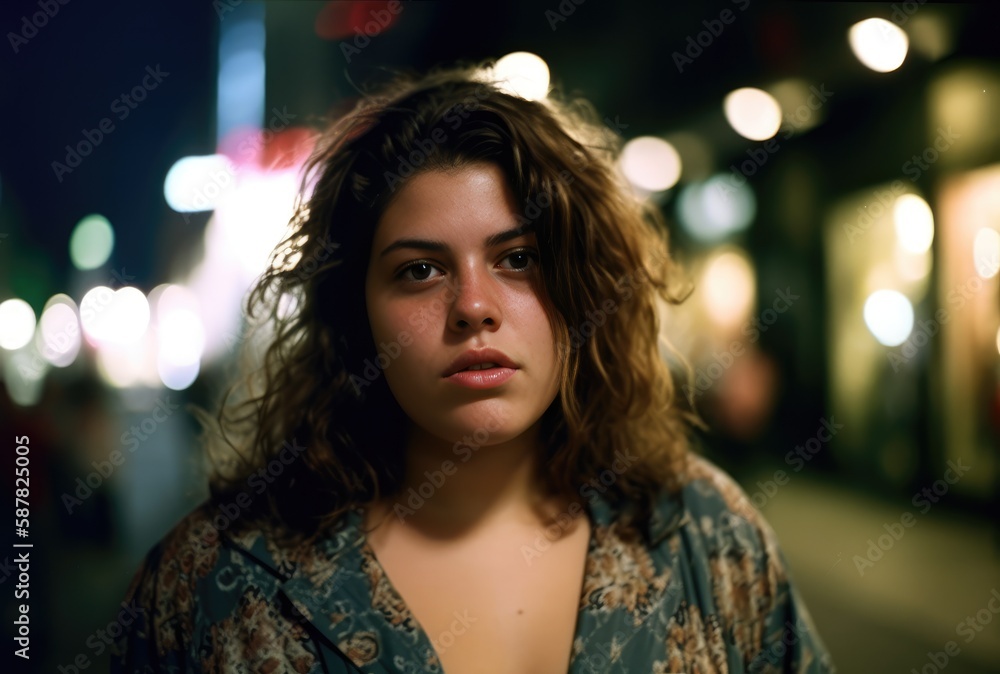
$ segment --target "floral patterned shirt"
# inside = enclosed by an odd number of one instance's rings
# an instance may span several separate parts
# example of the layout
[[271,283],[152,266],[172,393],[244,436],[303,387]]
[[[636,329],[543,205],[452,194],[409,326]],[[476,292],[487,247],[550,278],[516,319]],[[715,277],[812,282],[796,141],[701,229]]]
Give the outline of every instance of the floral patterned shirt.
[[[430,639],[388,579],[361,531],[363,511],[354,509],[328,534],[293,549],[278,547],[267,529],[234,532],[207,503],[190,514],[149,552],[130,585],[125,601],[140,608],[139,616],[115,644],[112,672],[153,672],[440,673],[443,669]],[[648,527],[650,545],[624,524],[596,489],[589,492],[587,508],[592,525],[568,674],[710,672],[735,673],[788,672],[815,674],[836,671],[791,580],[773,532],[733,480],[707,460],[692,455],[682,491],[661,497]]]

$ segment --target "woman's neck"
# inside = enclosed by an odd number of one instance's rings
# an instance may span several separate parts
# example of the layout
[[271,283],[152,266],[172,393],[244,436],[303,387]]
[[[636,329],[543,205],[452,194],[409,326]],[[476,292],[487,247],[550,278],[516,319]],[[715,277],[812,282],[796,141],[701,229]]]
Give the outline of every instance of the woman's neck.
[[479,446],[475,444],[457,445],[443,441],[419,429],[411,433],[406,455],[407,460],[402,488],[396,495],[384,499],[372,508],[377,523],[384,516],[391,517],[432,537],[458,537],[499,522],[529,526],[541,526],[566,508],[564,500],[547,495],[541,475],[540,458],[543,454],[537,424],[528,431],[506,442]]

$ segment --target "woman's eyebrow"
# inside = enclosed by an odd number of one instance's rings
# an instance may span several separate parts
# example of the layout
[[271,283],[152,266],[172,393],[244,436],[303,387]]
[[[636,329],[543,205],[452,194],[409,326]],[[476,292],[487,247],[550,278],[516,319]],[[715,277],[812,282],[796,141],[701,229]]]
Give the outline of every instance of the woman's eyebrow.
[[[414,249],[438,252],[443,252],[447,250],[447,245],[441,242],[432,240],[411,238],[398,239],[380,252],[380,258],[397,249]],[[535,226],[530,223],[522,226],[491,235],[485,240],[484,245],[489,248],[505,242],[535,232]]]

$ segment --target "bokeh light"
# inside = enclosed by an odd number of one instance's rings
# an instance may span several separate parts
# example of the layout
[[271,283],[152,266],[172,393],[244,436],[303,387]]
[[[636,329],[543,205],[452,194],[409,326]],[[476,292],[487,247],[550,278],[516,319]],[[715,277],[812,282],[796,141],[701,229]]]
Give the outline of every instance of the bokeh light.
[[116,292],[102,285],[90,290],[82,299],[80,305],[81,322],[86,340],[96,347],[101,344],[128,345],[134,343],[144,335],[149,323],[150,314],[147,300],[141,291],[133,287],[123,287]]
[[712,173],[714,166],[713,148],[703,135],[685,131],[667,134],[664,139],[674,147],[679,155],[683,175],[687,181],[702,181],[707,179]]
[[45,305],[39,323],[39,329],[36,336],[38,350],[49,363],[57,367],[66,367],[72,364],[80,351],[82,341],[80,323],[75,302],[68,295],[60,294],[52,297]]
[[96,357],[98,373],[110,385],[116,388],[145,387],[158,386],[153,339],[149,333],[144,333],[141,337],[126,344],[110,342],[103,342],[98,345]]
[[973,245],[973,253],[977,274],[984,279],[993,278],[1000,270],[1000,233],[991,228],[980,228],[975,235]]
[[549,68],[544,59],[535,54],[521,51],[508,54],[498,60],[489,76],[495,78],[498,84],[498,88],[511,94],[530,100],[540,100],[548,94],[550,78]]
[[353,1],[325,2],[317,15],[315,22],[315,32],[319,37],[329,40],[346,40],[340,49],[346,56],[360,50],[357,45],[366,45],[372,39],[391,27],[402,13],[403,4],[398,1],[384,0],[369,0]]
[[934,235],[934,222],[932,210],[925,200],[915,194],[903,194],[898,197],[893,206],[893,219],[898,242],[903,249],[912,253],[922,253],[930,248]]
[[186,365],[172,365],[161,360],[157,363],[158,370],[158,374],[164,386],[170,389],[179,391],[189,388],[197,378],[200,370],[200,364],[197,362]]
[[744,251],[736,249],[724,249],[712,255],[706,265],[701,285],[707,314],[717,325],[730,327],[739,324],[750,312],[756,292],[755,275],[753,265]]
[[952,29],[946,22],[942,16],[926,12],[921,12],[911,18],[906,28],[907,35],[915,52],[919,53],[929,61],[937,61],[952,51],[954,44],[954,37]]
[[205,345],[205,331],[199,313],[198,298],[187,288],[177,285],[170,285],[162,291],[156,304],[156,319],[158,334],[158,366],[162,364],[175,367],[187,366],[200,362]]
[[723,105],[725,117],[734,130],[747,139],[760,141],[772,138],[780,128],[782,120],[782,112],[778,101],[770,94],[760,89],[749,87],[733,90],[725,97]]
[[26,407],[37,404],[42,398],[45,377],[49,368],[47,361],[41,357],[36,347],[34,339],[2,359],[2,371],[6,393],[15,404]]
[[863,314],[865,323],[869,330],[878,342],[886,346],[897,346],[903,343],[911,333],[914,322],[914,313],[912,303],[901,293],[894,290],[882,289],[874,292],[867,298],[864,304]]
[[0,303],[0,347],[9,350],[17,350],[29,343],[34,333],[36,325],[36,317],[30,305],[22,299],[14,298]]
[[746,182],[736,183],[729,174],[717,174],[705,182],[689,184],[682,189],[677,204],[677,214],[681,225],[693,238],[706,243],[716,242],[747,228],[756,215],[756,198]]
[[[929,249],[921,252],[911,252],[900,246],[894,250],[894,257],[895,269],[900,278],[915,284],[914,290],[919,290],[919,295],[926,289],[926,283],[916,283],[922,281],[927,282],[933,263],[932,255]],[[914,292],[908,292],[909,296],[914,297]]]
[[93,214],[85,217],[78,222],[73,231],[70,238],[70,258],[75,267],[80,270],[96,269],[102,265],[109,259],[114,247],[114,231],[109,221],[103,215]]
[[240,188],[218,206],[215,216],[206,231],[206,253],[236,260],[241,264],[247,280],[251,280],[266,269],[271,252],[287,233],[287,226],[294,210],[294,201],[298,185],[294,170],[263,172],[246,171],[241,177]]
[[766,91],[776,99],[782,111],[784,125],[790,133],[801,133],[818,125],[824,119],[823,97],[817,96],[817,87],[800,78],[788,78],[779,81],[767,87]]
[[848,32],[848,38],[851,49],[860,62],[871,70],[882,73],[894,71],[900,67],[905,59],[908,49],[908,38],[905,32],[892,22],[879,18],[870,18],[852,25]]
[[654,192],[668,189],[676,184],[681,174],[681,161],[677,150],[664,139],[648,136],[631,139],[625,144],[619,160],[622,172],[633,185],[645,191]]
[[217,81],[217,142],[239,126],[260,127],[265,123],[265,79],[266,71],[265,52],[266,36],[263,5],[256,3],[241,3],[237,9],[238,15],[231,16],[219,24],[218,72]]
[[234,167],[225,155],[215,154],[204,156],[190,156],[181,158],[169,169],[164,182],[164,196],[169,206],[174,210],[180,212],[193,212],[213,210],[221,197],[234,188],[236,181],[236,173]]

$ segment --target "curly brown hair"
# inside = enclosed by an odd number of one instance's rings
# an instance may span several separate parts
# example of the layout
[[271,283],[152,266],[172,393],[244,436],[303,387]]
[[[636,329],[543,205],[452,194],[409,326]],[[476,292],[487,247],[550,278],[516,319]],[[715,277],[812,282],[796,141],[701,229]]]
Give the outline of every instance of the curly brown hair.
[[314,532],[337,521],[348,510],[399,492],[404,472],[404,438],[409,421],[381,376],[370,377],[379,362],[366,311],[364,283],[375,226],[400,186],[418,172],[459,167],[474,162],[492,162],[501,168],[518,202],[526,205],[519,220],[535,225],[542,278],[550,302],[561,366],[560,393],[541,419],[544,480],[551,492],[568,496],[611,465],[617,451],[627,450],[640,459],[610,485],[605,495],[614,503],[634,502],[638,519],[647,519],[657,492],[677,489],[693,426],[705,428],[690,399],[682,396],[665,355],[674,354],[690,381],[691,367],[660,335],[661,309],[684,302],[692,290],[676,293],[678,267],[669,257],[667,229],[658,210],[634,196],[614,166],[622,139],[599,120],[591,104],[581,99],[564,100],[556,91],[540,102],[518,97],[485,75],[493,63],[441,67],[425,74],[398,74],[386,85],[364,96],[321,135],[306,168],[289,235],[273,253],[268,268],[246,298],[246,315],[272,330],[267,345],[244,378],[226,392],[215,420],[226,455],[216,453],[210,484],[215,499],[232,498],[293,439],[301,454],[287,466],[288,477],[268,486],[266,504],[253,504],[257,514],[275,516],[294,532]]

